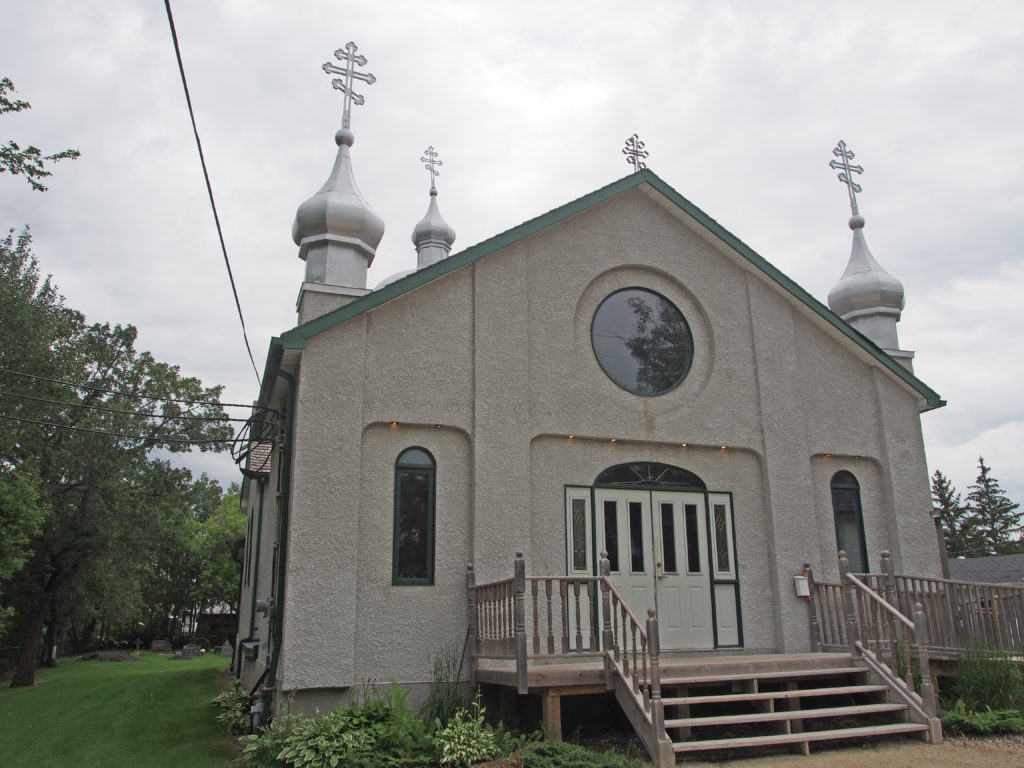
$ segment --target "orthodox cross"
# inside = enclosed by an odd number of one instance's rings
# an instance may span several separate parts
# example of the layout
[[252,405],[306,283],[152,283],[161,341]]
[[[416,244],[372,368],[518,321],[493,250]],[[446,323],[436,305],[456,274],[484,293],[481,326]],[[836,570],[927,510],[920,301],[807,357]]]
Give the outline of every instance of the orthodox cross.
[[838,179],[848,186],[852,215],[857,216],[859,213],[855,194],[862,191],[862,187],[853,181],[852,173],[863,173],[863,167],[859,165],[851,165],[850,162],[855,156],[854,152],[850,151],[843,140],[839,140],[837,146],[832,150],[835,158],[830,161],[830,167],[841,171],[838,175]]
[[367,60],[365,56],[355,54],[358,49],[354,42],[348,42],[344,48],[336,50],[334,55],[340,61],[344,62],[343,66],[336,65],[328,61],[323,66],[323,70],[329,74],[338,74],[344,77],[332,79],[333,87],[343,92],[345,96],[342,128],[347,130],[350,126],[351,104],[362,105],[365,101],[363,96],[353,91],[353,80],[361,80],[368,84],[374,84],[376,79],[373,74],[356,72],[355,66],[366,66]]
[[634,134],[626,140],[626,146],[622,149],[623,154],[627,156],[627,162],[633,166],[636,172],[647,167],[643,160],[649,156],[649,152],[644,150],[645,143],[639,139],[638,134]]
[[424,167],[430,172],[431,185],[431,189],[435,189],[434,178],[439,175],[439,171],[437,170],[437,166],[443,165],[443,162],[437,159],[438,154],[431,145],[425,151],[420,161],[425,164]]

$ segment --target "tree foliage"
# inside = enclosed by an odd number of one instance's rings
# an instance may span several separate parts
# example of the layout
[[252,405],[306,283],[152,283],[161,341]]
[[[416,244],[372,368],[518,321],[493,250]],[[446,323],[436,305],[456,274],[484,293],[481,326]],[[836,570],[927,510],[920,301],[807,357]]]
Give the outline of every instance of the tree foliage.
[[[0,173],[8,172],[14,175],[24,175],[30,186],[37,191],[44,191],[48,188],[39,180],[53,174],[46,166],[47,162],[55,162],[65,159],[75,159],[81,155],[77,149],[67,149],[45,156],[40,149],[31,145],[23,149],[14,140],[9,140],[6,144],[0,145]],[[16,89],[10,79],[3,77],[0,81],[0,114],[23,111],[31,107],[30,102],[10,97]]]
[[979,549],[983,549],[986,554],[1006,554],[1017,550],[1020,544],[1019,535],[1022,530],[1019,504],[1011,501],[1005,494],[997,479],[992,476],[990,468],[986,465],[983,458],[979,457],[979,473],[975,482],[968,489],[966,502],[969,507]]
[[959,557],[971,551],[974,545],[971,539],[971,530],[968,524],[968,509],[962,502],[961,495],[941,471],[936,470],[932,477],[932,496],[935,507],[940,513],[947,554],[950,557]]
[[975,557],[1024,551],[1024,543],[1021,539],[1022,526],[1018,503],[1011,501],[1004,493],[998,481],[991,473],[991,468],[985,464],[983,457],[979,457],[978,477],[969,488],[966,498],[962,500],[961,495],[941,472],[937,471],[932,476],[932,494],[934,502],[941,515],[948,557]]
[[23,553],[24,564],[2,587],[18,611],[22,650],[13,685],[31,684],[44,625],[53,644],[59,626],[91,603],[127,609],[138,605],[147,569],[151,570],[192,485],[189,473],[150,459],[150,451],[160,448],[172,452],[218,449],[232,434],[219,403],[220,387],[205,388],[198,379],[182,376],[178,368],[135,349],[135,327],[87,323],[81,313],[67,307],[48,277],[41,277],[27,231],[0,241],[0,302],[6,316],[0,327],[0,466],[21,477],[36,479],[39,506],[45,513]]

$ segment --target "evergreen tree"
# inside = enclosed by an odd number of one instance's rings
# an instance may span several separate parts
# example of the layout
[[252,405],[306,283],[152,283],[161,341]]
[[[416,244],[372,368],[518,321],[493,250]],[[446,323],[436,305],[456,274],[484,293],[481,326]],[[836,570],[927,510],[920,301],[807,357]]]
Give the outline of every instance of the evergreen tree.
[[936,470],[933,475],[931,484],[933,501],[936,509],[940,512],[947,554],[951,558],[970,555],[975,548],[974,531],[968,507],[963,504],[960,494],[940,471]]
[[976,551],[970,554],[977,556],[1012,553],[1021,550],[1020,533],[1024,528],[1021,524],[1021,514],[1018,510],[1020,505],[1007,497],[1000,486],[998,480],[991,475],[990,467],[985,465],[983,457],[979,457],[979,473],[975,483],[969,487],[966,502],[969,508],[970,524],[974,529],[973,543]]

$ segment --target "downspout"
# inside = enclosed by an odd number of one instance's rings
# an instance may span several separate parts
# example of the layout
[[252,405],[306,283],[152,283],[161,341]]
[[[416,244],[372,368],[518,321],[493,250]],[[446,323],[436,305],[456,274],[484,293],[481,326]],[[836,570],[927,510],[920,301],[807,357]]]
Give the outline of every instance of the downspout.
[[256,478],[260,495],[254,550],[254,559],[252,571],[250,575],[251,593],[251,600],[250,619],[248,637],[251,639],[255,630],[255,622],[257,595],[259,580],[259,571],[262,523],[264,511],[264,504],[267,484],[266,478]]
[[278,560],[277,571],[278,577],[277,594],[275,598],[273,629],[274,640],[269,668],[268,681],[265,689],[271,698],[277,685],[277,671],[283,638],[283,615],[286,577],[287,546],[289,523],[290,482],[294,428],[294,412],[296,396],[295,387],[295,377],[280,369],[277,374],[285,379],[289,386],[289,403],[286,417],[285,439],[283,457],[280,508],[280,527],[281,535],[278,548]]
[[[251,599],[249,631],[244,639],[251,642],[255,629],[256,597],[258,586],[261,534],[264,500],[266,488],[266,478],[259,476],[253,476],[260,496],[258,509],[255,541],[250,552],[253,559],[253,566],[250,572]],[[236,659],[235,663],[236,671],[236,677],[241,677],[242,660],[241,641],[235,651]],[[240,597],[244,591],[246,564],[243,564],[242,573],[240,579]]]

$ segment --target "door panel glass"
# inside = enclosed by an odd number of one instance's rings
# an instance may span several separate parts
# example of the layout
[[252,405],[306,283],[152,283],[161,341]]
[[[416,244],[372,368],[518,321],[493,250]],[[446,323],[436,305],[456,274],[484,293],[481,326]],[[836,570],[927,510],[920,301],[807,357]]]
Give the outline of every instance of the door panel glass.
[[662,556],[663,570],[667,573],[677,573],[675,530],[674,504],[665,502],[660,505],[661,511]]
[[731,572],[731,555],[729,545],[728,522],[725,504],[717,504],[713,504],[713,514],[716,556],[716,570],[721,573]]
[[698,573],[702,571],[701,565],[698,509],[696,504],[685,504],[685,526],[687,561],[687,573]]
[[644,562],[643,521],[643,506],[641,502],[635,501],[628,502],[629,524],[630,558],[631,572],[641,572],[645,571]]
[[617,502],[613,500],[605,500],[603,504],[604,528],[605,541],[604,546],[610,565],[610,572],[620,572],[617,509]]
[[571,503],[572,527],[572,554],[573,570],[587,570],[586,511],[586,500],[574,498]]

